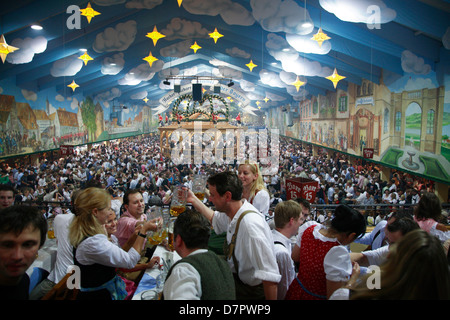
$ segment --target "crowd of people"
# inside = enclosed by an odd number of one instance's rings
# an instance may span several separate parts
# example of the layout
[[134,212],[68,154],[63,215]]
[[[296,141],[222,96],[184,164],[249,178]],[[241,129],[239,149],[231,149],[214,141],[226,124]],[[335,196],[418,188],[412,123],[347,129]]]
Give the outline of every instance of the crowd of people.
[[[11,167],[3,162],[0,190],[0,210],[6,211],[29,206],[45,219],[53,218],[67,233],[58,235],[58,252],[81,269],[83,277],[79,299],[126,299],[135,288],[133,273],[159,263],[156,257],[152,259],[145,241],[147,231],[157,230],[159,221],[148,221],[145,212],[148,207],[170,205],[175,186],[183,186],[187,191],[187,203],[193,208],[177,218],[174,235],[175,249],[183,259],[167,275],[163,299],[266,299],[275,300],[312,299],[417,298],[450,299],[448,249],[450,234],[447,230],[448,214],[435,194],[432,182],[394,169],[388,180],[382,180],[378,166],[361,160],[351,163],[346,155],[324,153],[313,155],[310,147],[292,139],[282,138],[279,145],[280,159],[278,171],[270,176],[264,176],[257,162],[249,161],[220,164],[175,165],[160,152],[158,136],[148,135],[112,141],[89,148],[78,148],[73,155],[56,159],[42,159],[38,165],[21,163]],[[391,271],[397,261],[415,253],[426,251],[430,256],[421,255],[421,266],[433,277],[394,286],[395,276],[408,271]],[[313,204],[301,198],[289,200],[286,194],[286,180],[296,176],[318,181],[319,187]],[[373,265],[381,266],[381,274],[392,273],[389,279],[382,278],[383,290],[371,291],[363,277]],[[59,281],[67,271],[55,267],[55,271],[31,294],[32,298],[39,299]],[[193,178],[197,174],[208,175],[206,200],[199,200],[192,191]],[[3,234],[26,232],[28,224],[13,227],[10,216],[0,231],[0,251]],[[368,250],[361,253],[352,253],[348,246],[354,242],[369,245]],[[406,248],[400,244],[421,238],[421,246]],[[0,292],[9,286],[0,274]],[[212,237],[225,245],[212,248]],[[43,241],[38,241],[33,248],[38,250]],[[367,232],[367,226],[374,226],[373,231]],[[407,287],[409,296],[401,295]],[[211,269],[202,267],[205,262]]]

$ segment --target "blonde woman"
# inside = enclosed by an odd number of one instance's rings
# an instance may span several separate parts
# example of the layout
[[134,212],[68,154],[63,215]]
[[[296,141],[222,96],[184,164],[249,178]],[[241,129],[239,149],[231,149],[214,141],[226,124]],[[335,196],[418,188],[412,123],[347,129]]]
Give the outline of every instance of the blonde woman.
[[269,217],[270,197],[269,193],[264,183],[263,178],[259,169],[258,165],[247,160],[238,166],[238,176],[242,183],[243,187],[243,191],[242,198],[244,198],[263,214],[266,218]]
[[147,231],[156,230],[156,225],[150,221],[143,224],[140,230],[136,241],[128,252],[109,241],[105,227],[111,212],[111,196],[106,190],[92,187],[83,190],[78,193],[74,204],[75,216],[70,226],[69,235],[70,242],[74,248],[74,262],[81,270],[81,288],[77,299],[84,300],[98,299],[103,300],[123,300],[127,294],[123,280],[116,273],[116,268],[124,268],[131,269],[136,265],[141,256],[140,252],[145,240]]

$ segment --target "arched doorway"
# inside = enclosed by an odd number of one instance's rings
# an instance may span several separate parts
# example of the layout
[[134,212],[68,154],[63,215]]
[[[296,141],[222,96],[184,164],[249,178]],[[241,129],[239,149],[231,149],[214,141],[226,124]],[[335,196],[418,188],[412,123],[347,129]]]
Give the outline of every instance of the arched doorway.
[[[416,149],[416,150],[420,150],[421,138],[422,116],[422,109],[420,105],[415,102],[411,102],[408,106],[405,111],[405,124],[404,145],[412,147]],[[398,120],[396,117],[396,125]]]

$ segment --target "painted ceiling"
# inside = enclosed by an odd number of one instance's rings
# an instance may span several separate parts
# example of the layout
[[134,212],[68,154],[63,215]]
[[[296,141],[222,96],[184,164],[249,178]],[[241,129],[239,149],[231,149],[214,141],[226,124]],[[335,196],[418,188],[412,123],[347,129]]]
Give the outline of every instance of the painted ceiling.
[[[377,83],[393,81],[406,75],[416,76],[434,73],[436,85],[444,85],[445,74],[450,74],[450,2],[427,0],[164,0],[94,0],[90,1],[66,0],[14,0],[0,6],[0,31],[8,45],[19,49],[4,56],[5,60],[0,66],[0,81],[8,79],[24,92],[32,94],[53,88],[62,98],[77,94],[90,96],[104,104],[145,104],[159,109],[159,99],[172,90],[174,85],[196,82],[195,77],[210,78],[225,85],[232,81],[236,89],[245,93],[250,101],[263,101],[262,108],[278,106],[339,89],[347,90],[349,83],[361,84],[363,78]],[[345,78],[337,83],[337,87],[327,78],[335,70]],[[330,38],[321,44],[312,39],[320,29]],[[82,47],[93,60],[81,61]],[[88,12],[91,7],[95,14],[89,19],[81,13]],[[37,22],[44,28],[36,31],[30,27]],[[306,83],[297,89],[294,83],[297,79]],[[79,86],[74,90],[67,86],[73,81]],[[160,34],[160,38],[148,38],[153,33]],[[220,38],[212,38],[215,30]]]

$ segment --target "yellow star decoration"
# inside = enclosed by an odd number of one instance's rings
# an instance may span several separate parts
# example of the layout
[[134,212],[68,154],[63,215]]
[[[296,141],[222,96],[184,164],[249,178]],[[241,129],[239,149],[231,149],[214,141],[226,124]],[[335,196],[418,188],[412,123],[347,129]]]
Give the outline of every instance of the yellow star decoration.
[[310,39],[317,41],[320,47],[321,47],[323,42],[326,40],[332,39],[326,35],[328,34],[323,33],[322,28],[319,28],[318,32]]
[[217,43],[217,40],[221,37],[223,37],[223,35],[218,32],[217,29],[216,27],[213,33],[209,33],[209,36],[214,39],[214,42]]
[[160,59],[154,57],[154,55],[153,57],[151,51],[148,56],[142,59],[148,62],[151,68],[153,63],[154,62],[158,60]]
[[98,12],[93,9],[92,8],[90,3],[90,1],[85,9],[80,9],[81,13],[81,15],[86,16],[88,23],[90,23],[92,18],[96,16],[102,14]]
[[333,74],[330,76],[329,76],[325,78],[333,82],[334,86],[335,89],[336,87],[338,82],[347,77],[342,76],[338,74],[336,69],[335,67]]
[[0,56],[2,60],[3,64],[4,63],[8,54],[13,52],[19,49],[19,48],[12,46],[8,45],[6,42],[4,35],[2,34],[0,38]]
[[90,57],[87,53],[86,51],[82,56],[78,57],[78,59],[82,60],[84,62],[85,66],[87,65],[88,61],[90,61],[94,59]]
[[293,83],[291,84],[294,85],[296,88],[298,93],[300,87],[304,85],[305,85],[306,82],[304,82],[300,81],[298,76],[297,75],[296,81]]
[[200,47],[197,43],[196,41],[190,48],[190,49],[194,50],[195,54],[197,51],[198,50],[202,48],[203,47]]
[[252,60],[247,64],[246,65],[249,69],[252,73],[253,68],[258,66],[254,64]]
[[79,85],[75,83],[74,79],[71,84],[68,85],[68,87],[70,87],[74,92],[75,90],[75,89],[79,87]]
[[147,103],[149,99],[146,97],[142,100],[146,103]]
[[159,33],[156,26],[154,26],[154,28],[152,32],[151,33],[147,33],[146,37],[147,37],[153,40],[154,46],[156,46],[158,40],[167,36],[163,34]]
[[181,7],[182,1],[184,0],[177,0],[179,7]]
[[265,103],[267,103],[270,99],[267,97],[264,98]]

